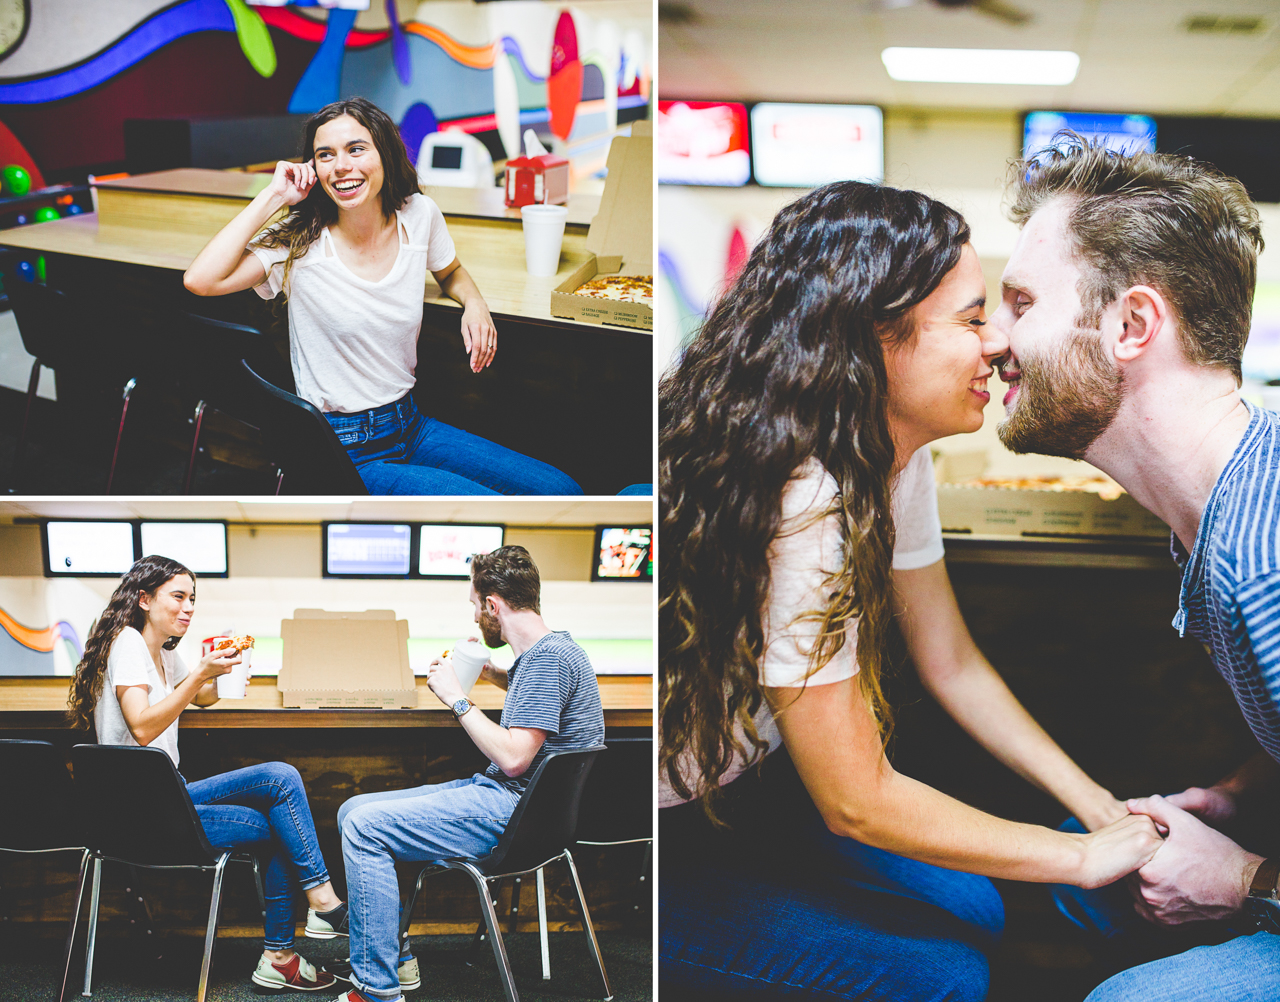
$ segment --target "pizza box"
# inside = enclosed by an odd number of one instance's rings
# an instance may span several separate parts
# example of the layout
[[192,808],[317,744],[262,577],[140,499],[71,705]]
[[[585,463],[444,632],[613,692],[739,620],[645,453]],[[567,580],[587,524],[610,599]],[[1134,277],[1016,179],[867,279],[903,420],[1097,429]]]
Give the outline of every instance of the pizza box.
[[1041,481],[1033,487],[990,486],[978,483],[985,469],[985,453],[959,453],[939,457],[935,464],[939,513],[943,532],[1037,538],[1094,539],[1169,539],[1170,527],[1109,481],[1101,477],[1087,489],[1068,489],[1065,485],[1079,482],[1079,478],[1047,477],[1020,479]]
[[551,292],[551,312],[553,316],[600,324],[613,324],[653,331],[653,309],[647,306],[575,295],[574,291],[593,278],[610,275],[653,275],[652,254],[652,221],[653,147],[651,122],[632,122],[632,136],[615,136],[608,155],[606,180],[599,210],[590,225],[586,245],[592,256]]
[[408,654],[408,621],[398,620],[392,610],[335,612],[313,609],[297,609],[292,618],[282,620],[283,659],[277,682],[285,707],[308,708],[417,708],[417,689]]

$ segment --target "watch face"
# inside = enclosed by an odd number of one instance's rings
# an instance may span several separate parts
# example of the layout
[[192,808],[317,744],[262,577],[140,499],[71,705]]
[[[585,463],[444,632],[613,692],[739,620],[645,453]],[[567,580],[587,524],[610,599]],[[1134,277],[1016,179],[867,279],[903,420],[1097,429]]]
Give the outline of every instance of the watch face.
[[455,715],[460,716],[468,710],[471,705],[470,701],[464,697],[453,704],[452,708]]

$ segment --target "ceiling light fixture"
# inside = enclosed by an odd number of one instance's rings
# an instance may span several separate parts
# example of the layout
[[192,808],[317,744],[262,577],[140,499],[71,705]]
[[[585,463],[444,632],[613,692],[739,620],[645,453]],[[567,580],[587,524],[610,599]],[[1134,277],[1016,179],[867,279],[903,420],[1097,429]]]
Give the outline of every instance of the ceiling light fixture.
[[899,81],[1023,85],[1062,85],[1071,83],[1076,75],[1081,59],[1075,52],[1063,51],[1010,50],[890,47],[882,51],[881,58],[891,78]]

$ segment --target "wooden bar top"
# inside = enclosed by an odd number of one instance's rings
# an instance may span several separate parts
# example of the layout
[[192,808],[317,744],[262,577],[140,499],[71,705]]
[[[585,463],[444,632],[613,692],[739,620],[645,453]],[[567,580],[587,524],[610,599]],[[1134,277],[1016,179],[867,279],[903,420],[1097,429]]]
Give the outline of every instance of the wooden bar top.
[[272,175],[196,168],[180,168],[106,180],[96,180],[93,186],[103,189],[119,189],[177,194],[190,194],[250,201],[270,184]]
[[[274,677],[257,677],[252,680],[245,700],[223,700],[209,708],[188,708],[180,718],[179,727],[201,729],[357,728],[366,727],[418,728],[458,726],[451,710],[443,705],[427,687],[425,678],[417,678],[419,708],[378,710],[347,708],[319,709],[285,709]],[[6,678],[0,679],[0,730],[63,729],[69,678]],[[607,727],[652,727],[653,683],[652,676],[597,676]],[[484,711],[501,711],[504,691],[485,681],[478,682],[469,696]]]
[[[526,274],[523,237],[519,220],[452,217],[448,224],[460,260],[475,280],[496,318],[504,317],[599,331],[601,326],[550,316],[550,291],[589,259],[585,230],[566,227],[559,270],[555,276],[542,278]],[[100,226],[96,213],[85,213],[56,220],[0,231],[0,245],[46,253],[57,253],[184,272],[209,239],[203,235],[126,227]],[[461,313],[461,305],[440,295],[437,285],[428,277],[424,302]],[[650,332],[609,326],[606,330],[650,338]]]

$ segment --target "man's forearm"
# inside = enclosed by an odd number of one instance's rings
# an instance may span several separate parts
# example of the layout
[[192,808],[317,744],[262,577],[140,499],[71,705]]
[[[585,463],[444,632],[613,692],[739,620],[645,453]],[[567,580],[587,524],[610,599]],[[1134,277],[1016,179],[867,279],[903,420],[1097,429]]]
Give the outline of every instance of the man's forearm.
[[508,776],[519,776],[527,769],[536,751],[536,747],[530,751],[527,746],[528,742],[522,735],[518,735],[487,717],[479,708],[474,706],[458,719],[464,729],[482,753],[493,762]]

